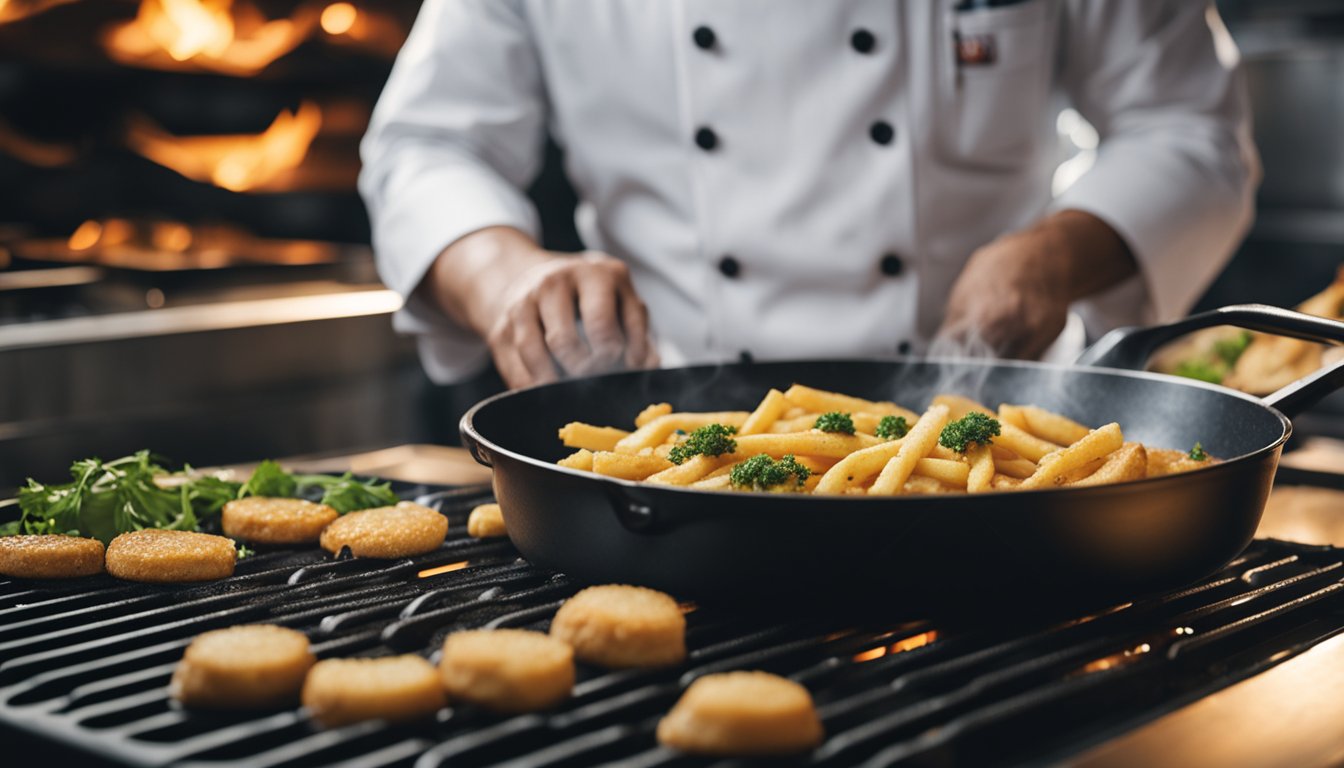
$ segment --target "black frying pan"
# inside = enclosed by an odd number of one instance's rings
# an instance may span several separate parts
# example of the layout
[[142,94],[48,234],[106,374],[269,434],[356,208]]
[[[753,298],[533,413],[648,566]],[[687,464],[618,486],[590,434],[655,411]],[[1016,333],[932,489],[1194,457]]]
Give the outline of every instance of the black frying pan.
[[[871,597],[921,607],[990,603],[1012,595],[1017,603],[1061,606],[1104,602],[1175,587],[1207,575],[1242,551],[1258,525],[1292,416],[1344,383],[1344,363],[1322,371],[1262,400],[1221,387],[1136,370],[1157,346],[1194,329],[1223,323],[1329,343],[1344,342],[1344,324],[1254,304],[1194,316],[1168,327],[1113,332],[1084,354],[1078,366],[996,361],[816,361],[721,365],[620,373],[506,393],[478,403],[461,421],[463,439],[479,462],[494,468],[494,489],[506,513],[509,536],[527,558],[583,581],[645,584],[689,599],[791,597],[819,594]],[[1156,446],[1187,449],[1198,441],[1223,462],[1189,473],[1109,486],[980,494],[867,498],[696,491],[639,484],[559,467],[552,462],[570,452],[557,441],[557,428],[570,421],[626,426],[647,403],[668,401],[680,410],[751,410],[770,386],[782,389],[795,382],[872,399],[889,399],[919,410],[935,392],[960,390],[993,406],[1001,402],[1036,404],[1090,425],[1119,421],[1128,439]]]

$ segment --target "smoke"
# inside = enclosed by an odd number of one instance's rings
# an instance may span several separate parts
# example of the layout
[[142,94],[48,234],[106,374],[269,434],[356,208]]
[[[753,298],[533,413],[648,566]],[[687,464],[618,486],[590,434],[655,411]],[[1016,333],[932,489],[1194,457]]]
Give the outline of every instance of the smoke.
[[[927,349],[927,362],[936,368],[932,388],[933,393],[946,393],[962,395],[984,403],[986,395],[986,385],[993,370],[993,363],[999,358],[994,350],[977,330],[969,330],[957,336],[944,335],[936,336]],[[991,408],[998,404],[989,404]]]

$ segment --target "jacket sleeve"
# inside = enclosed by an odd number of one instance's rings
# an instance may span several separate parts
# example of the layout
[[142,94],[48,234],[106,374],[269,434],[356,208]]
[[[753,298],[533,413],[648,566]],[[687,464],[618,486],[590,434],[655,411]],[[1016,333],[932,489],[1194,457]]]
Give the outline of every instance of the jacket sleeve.
[[1193,0],[1068,0],[1065,5],[1061,73],[1063,84],[1076,109],[1096,128],[1100,139],[1095,165],[1055,200],[1054,209],[1081,209],[1106,221],[1125,239],[1139,265],[1148,305],[1143,313],[1149,321],[1164,322],[1184,315],[1226,263],[1252,221],[1254,191],[1260,176],[1259,161],[1251,140],[1249,111],[1236,59],[1237,52],[1211,5]]
[[382,280],[407,300],[393,321],[399,331],[417,336],[424,365],[431,378],[442,383],[462,379],[480,369],[489,357],[484,343],[468,329],[462,328],[414,292],[438,254],[462,236],[489,226],[508,225],[538,237],[537,213],[522,190],[539,171],[546,108],[539,67],[520,3],[510,0],[426,0],[380,97],[361,147],[362,169],[358,185],[370,214],[377,266]]

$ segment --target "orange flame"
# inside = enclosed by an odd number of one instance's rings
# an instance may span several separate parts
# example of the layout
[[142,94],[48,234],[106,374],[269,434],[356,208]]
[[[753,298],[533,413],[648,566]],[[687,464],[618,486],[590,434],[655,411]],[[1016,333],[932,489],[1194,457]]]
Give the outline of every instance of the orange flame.
[[301,164],[322,123],[321,109],[312,102],[303,102],[296,112],[282,111],[265,131],[259,134],[197,136],[181,137],[169,133],[144,117],[132,122],[127,139],[130,148],[142,156],[194,180],[208,182],[235,192],[252,190],[262,186]]
[[233,75],[254,75],[304,41],[315,28],[315,14],[311,8],[302,8],[290,18],[269,20],[251,3],[229,0],[142,0],[135,20],[110,26],[103,36],[103,46],[112,58],[122,64],[163,69],[180,69],[186,66]]
[[416,574],[418,578],[424,578],[448,572],[459,570],[468,566],[469,561],[461,561],[450,564],[420,571]]
[[0,0],[0,23],[16,21],[39,14],[57,6],[71,3],[77,0]]
[[935,641],[938,637],[938,633],[935,629],[908,637],[886,646],[879,646],[860,653],[852,657],[852,661],[860,663],[869,661],[889,655],[893,655],[925,646]]

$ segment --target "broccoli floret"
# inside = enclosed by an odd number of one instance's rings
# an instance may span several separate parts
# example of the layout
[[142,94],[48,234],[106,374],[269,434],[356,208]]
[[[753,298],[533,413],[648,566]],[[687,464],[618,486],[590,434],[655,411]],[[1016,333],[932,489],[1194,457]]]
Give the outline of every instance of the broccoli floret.
[[808,468],[798,463],[793,455],[786,455],[777,462],[767,454],[758,454],[732,467],[729,477],[732,486],[740,490],[775,492],[787,492],[800,490],[812,472]]
[[1199,360],[1189,360],[1180,362],[1173,371],[1175,375],[1216,384],[1221,384],[1227,372],[1224,366]]
[[960,419],[947,424],[940,434],[939,443],[946,448],[964,453],[972,443],[991,445],[993,436],[1001,435],[1001,426],[997,420],[981,413],[973,412]]
[[876,435],[887,440],[902,438],[909,432],[909,425],[903,416],[895,416],[887,415],[880,419],[876,428]]
[[1196,442],[1193,448],[1189,451],[1188,456],[1191,460],[1198,461],[1206,461],[1209,457],[1208,453],[1204,450],[1200,442]]
[[678,465],[696,455],[717,456],[736,451],[736,441],[730,437],[737,432],[737,428],[714,423],[693,430],[682,442],[672,448],[668,455],[668,459]]
[[853,435],[855,431],[853,420],[850,414],[841,412],[829,412],[821,415],[817,418],[814,424],[815,429],[825,432],[840,433]]
[[1229,367],[1234,366],[1241,355],[1252,341],[1252,333],[1243,330],[1238,336],[1232,339],[1220,340],[1214,343],[1213,352]]

